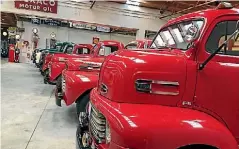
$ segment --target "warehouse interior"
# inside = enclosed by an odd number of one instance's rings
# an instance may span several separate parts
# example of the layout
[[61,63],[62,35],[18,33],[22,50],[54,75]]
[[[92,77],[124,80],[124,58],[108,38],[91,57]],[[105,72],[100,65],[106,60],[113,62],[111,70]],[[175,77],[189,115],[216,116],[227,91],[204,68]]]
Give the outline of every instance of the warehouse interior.
[[13,1],[1,1],[1,149],[8,149],[141,149],[154,149],[158,148],[171,149],[238,149],[239,143],[239,93],[239,20],[239,1],[204,0],[192,1],[159,1],[137,0],[104,1],[90,0],[81,1],[75,0],[48,0],[15,0]]

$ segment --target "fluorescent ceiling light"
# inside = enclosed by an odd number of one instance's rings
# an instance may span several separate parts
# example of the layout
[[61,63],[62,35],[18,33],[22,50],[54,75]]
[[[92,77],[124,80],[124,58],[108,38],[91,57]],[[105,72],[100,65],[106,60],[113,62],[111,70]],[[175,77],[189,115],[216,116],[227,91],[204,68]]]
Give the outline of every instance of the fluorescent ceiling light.
[[141,4],[137,1],[135,1],[127,0],[126,3],[126,4],[131,5],[139,6]]

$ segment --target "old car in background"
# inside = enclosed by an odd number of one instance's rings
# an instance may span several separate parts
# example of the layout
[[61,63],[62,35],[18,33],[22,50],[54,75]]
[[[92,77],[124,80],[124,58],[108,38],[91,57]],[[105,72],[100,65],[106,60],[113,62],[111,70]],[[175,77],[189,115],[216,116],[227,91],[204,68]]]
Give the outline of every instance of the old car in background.
[[39,63],[39,71],[40,71],[43,76],[45,72],[48,67],[48,64],[51,59],[52,54],[56,53],[60,53],[64,52],[67,47],[72,45],[74,43],[68,42],[65,42],[61,43],[57,43],[55,48],[49,49],[47,49],[42,52],[41,53]]
[[[97,84],[99,76],[99,72],[101,65],[103,62],[105,58],[91,58],[89,59],[77,60],[78,63],[75,63],[76,60],[69,60],[68,65],[72,65],[68,66],[68,69],[63,72],[63,84],[61,85],[59,84],[56,94],[56,99],[58,99],[57,103],[60,107],[61,105],[60,99],[61,101],[62,97],[63,99],[67,106],[68,106],[73,103],[77,103],[76,108],[77,106],[77,111],[79,114],[80,110],[80,109],[84,109],[84,106],[88,103],[89,99],[89,94],[90,92]],[[137,40],[131,42],[124,47],[124,49],[132,50],[137,49],[142,49],[147,48],[149,44],[150,45],[152,41],[150,40]],[[73,64],[77,66],[76,67],[72,67]],[[123,47],[119,47],[122,48],[118,50],[123,50]],[[63,89],[64,92],[62,92],[62,87]]]
[[51,60],[48,63],[48,67],[46,73],[44,77],[44,82],[51,84],[55,84],[58,78],[61,79],[61,73],[62,71],[65,67],[65,61],[70,58],[74,58],[89,57],[91,53],[91,51],[93,47],[91,44],[76,44],[72,45],[68,45],[68,46],[64,51],[63,53],[56,53],[51,56]]
[[61,100],[63,99],[68,107],[71,104],[76,102],[77,104],[77,110],[79,114],[79,112],[80,106],[84,106],[80,102],[82,98],[89,98],[89,93],[92,88],[96,86],[96,83],[98,79],[98,74],[100,66],[104,60],[106,56],[110,55],[110,54],[119,50],[124,49],[124,44],[120,42],[116,41],[101,41],[95,46],[91,56],[92,57],[75,59],[69,59],[66,63],[66,70],[63,71],[62,79],[60,80],[59,78],[56,88],[56,104],[61,107]]

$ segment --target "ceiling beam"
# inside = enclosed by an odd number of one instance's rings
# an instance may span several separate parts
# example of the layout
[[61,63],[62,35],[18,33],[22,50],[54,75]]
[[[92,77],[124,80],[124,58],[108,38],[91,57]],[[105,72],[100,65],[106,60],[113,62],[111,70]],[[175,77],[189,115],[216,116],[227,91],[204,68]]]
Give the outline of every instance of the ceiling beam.
[[94,0],[91,5],[90,8],[91,10],[95,4],[96,1]]
[[186,11],[192,10],[196,8],[203,7],[201,6],[207,5],[211,3],[213,3],[218,0],[211,0],[213,1],[206,2],[195,6],[184,9],[171,14],[162,16],[163,17],[159,17],[159,19],[161,19],[171,16],[178,14],[188,12]]

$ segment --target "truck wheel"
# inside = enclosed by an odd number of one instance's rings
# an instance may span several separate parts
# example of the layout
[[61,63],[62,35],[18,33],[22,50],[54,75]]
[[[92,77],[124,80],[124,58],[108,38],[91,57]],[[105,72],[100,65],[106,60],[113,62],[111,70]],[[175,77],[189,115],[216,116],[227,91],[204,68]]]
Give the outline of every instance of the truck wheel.
[[44,80],[44,84],[47,84],[48,82],[48,70],[46,70],[42,73],[44,74],[43,76],[44,78],[43,77]]
[[76,103],[77,117],[79,118],[80,113],[82,112],[86,112],[86,107],[90,99],[89,97],[90,95],[88,92],[87,94],[80,98],[79,97]]
[[78,125],[76,133],[76,149],[91,149],[91,141],[90,134],[88,130],[89,130],[88,127],[83,127],[80,125]]
[[39,68],[39,72],[40,71],[42,76],[44,76],[44,73],[42,69],[41,70],[41,65]]
[[56,86],[59,94],[60,93],[62,92],[62,76],[60,75],[57,79]]

